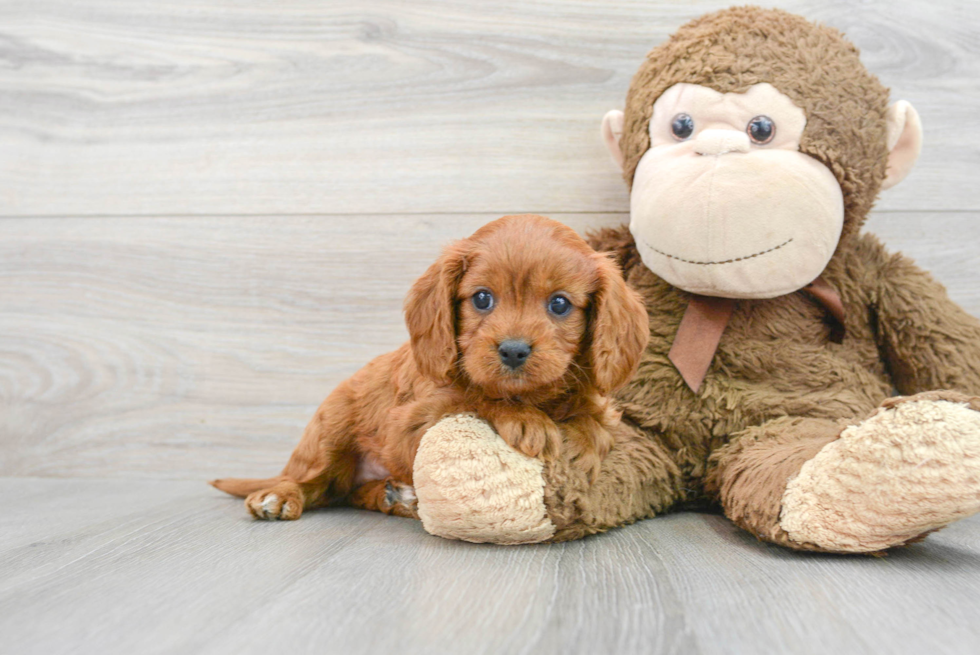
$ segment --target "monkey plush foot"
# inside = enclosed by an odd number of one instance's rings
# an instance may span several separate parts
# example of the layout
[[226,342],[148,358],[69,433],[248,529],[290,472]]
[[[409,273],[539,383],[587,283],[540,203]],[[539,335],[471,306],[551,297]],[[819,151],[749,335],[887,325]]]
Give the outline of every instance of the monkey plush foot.
[[843,552],[874,552],[911,542],[950,523],[980,511],[980,399],[944,392],[932,392],[911,397],[890,399],[869,418],[858,425],[846,428],[838,439],[823,447],[787,486],[783,498],[779,524],[793,542],[813,544],[824,550]]
[[445,418],[425,433],[416,456],[413,475],[419,516],[428,533],[446,538],[482,543],[515,544],[542,542],[553,536],[556,529],[548,515],[544,500],[543,464],[539,460],[523,456],[505,443],[485,421],[471,416],[459,415]]

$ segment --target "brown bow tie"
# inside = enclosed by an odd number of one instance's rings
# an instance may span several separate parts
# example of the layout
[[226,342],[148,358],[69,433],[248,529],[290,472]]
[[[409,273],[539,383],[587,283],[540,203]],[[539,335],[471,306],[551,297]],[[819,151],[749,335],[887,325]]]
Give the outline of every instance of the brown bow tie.
[[[692,391],[698,392],[720,342],[721,337],[734,311],[736,300],[729,298],[712,297],[693,294],[678,329],[668,356]],[[839,295],[821,276],[802,289],[815,298],[829,313],[831,320],[831,340],[840,344],[844,336],[844,307]]]

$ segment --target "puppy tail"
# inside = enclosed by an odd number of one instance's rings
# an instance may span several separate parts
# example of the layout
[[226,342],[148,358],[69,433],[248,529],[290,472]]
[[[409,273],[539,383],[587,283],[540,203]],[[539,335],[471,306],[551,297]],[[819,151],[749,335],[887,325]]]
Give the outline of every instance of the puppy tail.
[[219,479],[208,481],[212,486],[231,495],[244,498],[253,492],[273,486],[280,481],[279,477],[264,479],[251,479],[229,478]]

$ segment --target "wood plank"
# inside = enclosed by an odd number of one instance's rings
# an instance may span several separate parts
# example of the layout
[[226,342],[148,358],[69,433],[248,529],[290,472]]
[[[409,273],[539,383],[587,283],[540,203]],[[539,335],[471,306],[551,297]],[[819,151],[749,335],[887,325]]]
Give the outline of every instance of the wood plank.
[[[728,5],[730,0],[701,0],[680,4],[659,0],[611,4],[597,0],[486,3],[482,0],[376,0],[366,3],[283,0],[259,2],[172,0],[137,5],[123,0],[4,2],[0,13],[0,215],[111,215],[490,212],[608,212],[628,209],[626,191],[598,136],[599,121],[606,110],[622,106],[629,80],[647,51],[688,19]],[[792,0],[778,5],[845,30],[861,49],[868,67],[921,112],[926,134],[923,158],[908,180],[882,198],[879,207],[888,210],[980,209],[980,188],[974,182],[980,151],[963,145],[980,141],[980,126],[972,115],[980,99],[980,44],[975,36],[980,4],[959,1],[938,11],[930,1]]]
[[[96,479],[56,482],[34,478],[0,478],[0,489],[6,509],[0,516],[0,553],[16,548],[30,548],[32,552],[45,552],[48,547],[65,548],[69,541],[64,535],[71,533],[78,534],[94,525],[116,525],[127,519],[145,515],[148,508],[169,503],[187,496],[201,496],[207,489],[201,481],[185,481],[181,482],[158,480]],[[15,571],[6,571],[2,577],[8,585],[15,581],[11,576],[27,573],[26,567]],[[43,565],[50,566],[50,560],[45,559]]]
[[[407,338],[399,308],[412,281],[432,262],[442,244],[469,234],[493,215],[379,216],[223,218],[11,219],[0,221],[0,465],[3,475],[186,478],[274,474],[282,466],[313,410],[336,384],[379,354],[395,348]],[[898,243],[949,286],[953,297],[975,315],[980,315],[980,254],[972,245],[980,239],[980,217],[976,213],[880,214],[871,223],[889,243]],[[624,215],[557,215],[576,229],[621,223]]]
[[[760,543],[719,516],[679,512],[581,541],[553,546],[505,547],[446,541],[425,534],[418,522],[351,510],[321,510],[308,513],[299,522],[267,523],[248,520],[240,503],[201,486],[196,492],[185,483],[129,482],[128,501],[111,520],[102,510],[119,502],[118,481],[0,479],[0,495],[23,500],[9,507],[12,519],[31,518],[35,537],[31,543],[0,530],[0,651],[54,655],[73,652],[128,653],[186,652],[407,653],[560,653],[577,652],[734,654],[764,652],[823,653],[973,653],[980,631],[980,516],[966,519],[912,547],[881,559],[797,553]],[[43,498],[72,496],[78,510],[97,509],[90,521],[55,527],[56,507]]]
[[[442,244],[468,235],[495,216],[349,217],[118,219],[10,219],[0,222],[0,404],[0,470],[6,474],[187,477],[242,475],[280,467],[313,410],[333,386],[378,355],[396,347],[407,338],[401,315],[402,300],[411,283],[437,256]],[[603,217],[569,216],[573,225],[603,224]]]

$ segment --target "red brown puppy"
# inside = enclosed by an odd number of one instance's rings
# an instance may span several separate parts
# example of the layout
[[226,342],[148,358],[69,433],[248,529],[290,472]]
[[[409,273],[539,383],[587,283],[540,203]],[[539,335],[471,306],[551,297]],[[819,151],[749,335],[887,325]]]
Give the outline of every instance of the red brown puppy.
[[528,456],[549,459],[564,448],[594,478],[613,441],[607,430],[620,419],[607,396],[632,378],[648,339],[647,314],[637,295],[627,288],[616,265],[563,224],[537,215],[508,216],[487,224],[470,237],[452,244],[413,286],[404,305],[411,342],[377,358],[340,385],[321,404],[280,476],[267,479],[222,479],[211,482],[216,488],[246,498],[246,506],[256,519],[298,519],[305,508],[341,501],[355,506],[414,517],[413,463],[422,435],[445,415],[470,411],[487,420],[509,445]]

